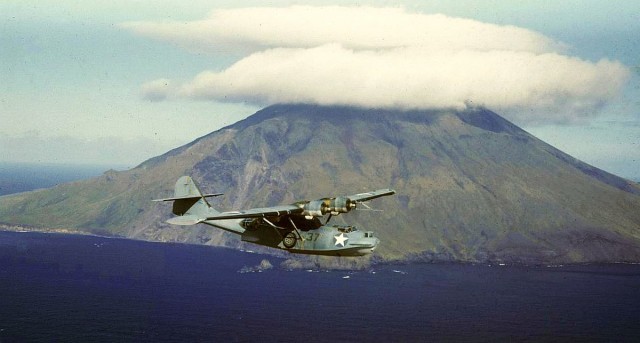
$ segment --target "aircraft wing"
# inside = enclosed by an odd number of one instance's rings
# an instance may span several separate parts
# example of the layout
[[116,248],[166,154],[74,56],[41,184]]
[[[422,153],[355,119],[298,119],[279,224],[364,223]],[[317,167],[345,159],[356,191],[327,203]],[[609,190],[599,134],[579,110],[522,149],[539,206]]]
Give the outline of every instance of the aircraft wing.
[[238,219],[253,218],[276,217],[286,215],[303,215],[306,217],[320,217],[329,213],[336,214],[333,212],[342,213],[348,212],[355,207],[355,203],[362,203],[379,197],[396,194],[393,189],[382,189],[374,191],[341,197],[342,202],[338,201],[338,198],[327,198],[311,201],[303,201],[295,204],[261,208],[256,208],[243,211],[229,212],[225,212],[204,218],[203,220],[215,220]]
[[351,195],[345,197],[354,202],[365,202],[379,197],[396,194],[395,193],[395,191],[391,189],[382,189],[374,191],[368,192]]
[[207,217],[206,220],[240,219],[247,218],[254,218],[271,217],[294,214],[300,214],[304,211],[303,208],[299,207],[295,205],[281,205],[283,206],[278,206],[262,208],[256,208],[243,211],[231,212],[224,212],[211,217]]

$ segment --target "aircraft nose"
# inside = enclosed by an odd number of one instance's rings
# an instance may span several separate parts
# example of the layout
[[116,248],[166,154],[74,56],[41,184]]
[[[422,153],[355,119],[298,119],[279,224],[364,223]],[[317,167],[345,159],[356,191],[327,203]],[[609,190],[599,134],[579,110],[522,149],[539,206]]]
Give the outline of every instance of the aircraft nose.
[[380,242],[380,240],[378,238],[374,237],[374,240],[373,245],[371,249],[372,253],[375,250]]
[[374,237],[373,239],[372,237],[372,242],[371,246],[368,250],[368,253],[373,253],[374,251],[377,247],[380,241],[378,238]]

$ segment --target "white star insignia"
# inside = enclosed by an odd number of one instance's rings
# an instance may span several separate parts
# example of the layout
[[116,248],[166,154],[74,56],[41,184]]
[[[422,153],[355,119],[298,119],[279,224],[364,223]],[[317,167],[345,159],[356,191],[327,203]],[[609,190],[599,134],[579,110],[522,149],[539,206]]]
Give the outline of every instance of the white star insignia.
[[334,236],[334,237],[336,240],[335,244],[336,246],[341,245],[343,248],[345,245],[345,243],[348,239],[348,237],[344,236],[344,233],[340,233],[339,235]]

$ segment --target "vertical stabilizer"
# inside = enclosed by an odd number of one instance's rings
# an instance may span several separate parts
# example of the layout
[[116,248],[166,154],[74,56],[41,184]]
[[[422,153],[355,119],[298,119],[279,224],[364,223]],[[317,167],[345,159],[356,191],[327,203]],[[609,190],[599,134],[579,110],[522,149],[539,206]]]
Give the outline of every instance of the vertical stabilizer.
[[211,194],[202,194],[195,183],[190,176],[182,176],[176,182],[174,190],[174,197],[170,198],[154,200],[157,201],[173,201],[173,214],[180,216],[187,214],[189,214],[201,217],[205,217],[209,214],[218,213],[214,210],[213,210],[205,198],[209,196],[215,196],[222,195],[221,193]]
[[206,213],[209,205],[193,180],[190,176],[182,176],[176,182],[174,190],[174,198],[178,198],[174,201],[172,213],[176,215],[195,214]]
[[181,176],[177,181],[175,185],[174,192],[174,198],[202,197],[202,194],[193,180],[190,176]]

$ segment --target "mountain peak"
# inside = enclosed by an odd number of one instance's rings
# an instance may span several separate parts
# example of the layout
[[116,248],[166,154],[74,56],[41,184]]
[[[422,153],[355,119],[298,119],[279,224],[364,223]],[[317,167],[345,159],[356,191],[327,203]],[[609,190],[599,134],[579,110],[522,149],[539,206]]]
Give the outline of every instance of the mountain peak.
[[410,110],[388,109],[371,109],[349,106],[328,106],[308,104],[278,104],[264,108],[248,118],[230,126],[239,129],[276,117],[280,117],[288,119],[303,118],[336,122],[341,122],[357,120],[378,121],[386,122],[395,119],[417,123],[432,124],[435,119],[445,114],[455,114],[459,119],[467,124],[493,132],[506,132],[517,133],[524,132],[519,128],[494,112],[482,107],[471,107],[461,111],[457,110]]
[[[169,195],[179,175],[190,174],[206,192],[224,192],[214,205],[225,211],[290,203],[299,200],[350,194],[377,188],[395,188],[397,195],[376,203],[384,212],[352,213],[331,220],[374,231],[381,240],[378,256],[382,260],[403,259],[545,263],[640,261],[640,190],[637,185],[587,165],[542,142],[488,109],[409,111],[298,104],[269,106],[248,118],[146,162],[137,168],[89,181],[0,200],[0,213],[4,221],[29,224],[46,223],[93,230],[105,230],[127,236],[155,240],[173,240],[239,247],[239,240],[218,230],[201,227],[193,229],[176,228],[163,223],[170,211],[148,200]],[[81,215],[56,218],[46,214],[67,208]]]

